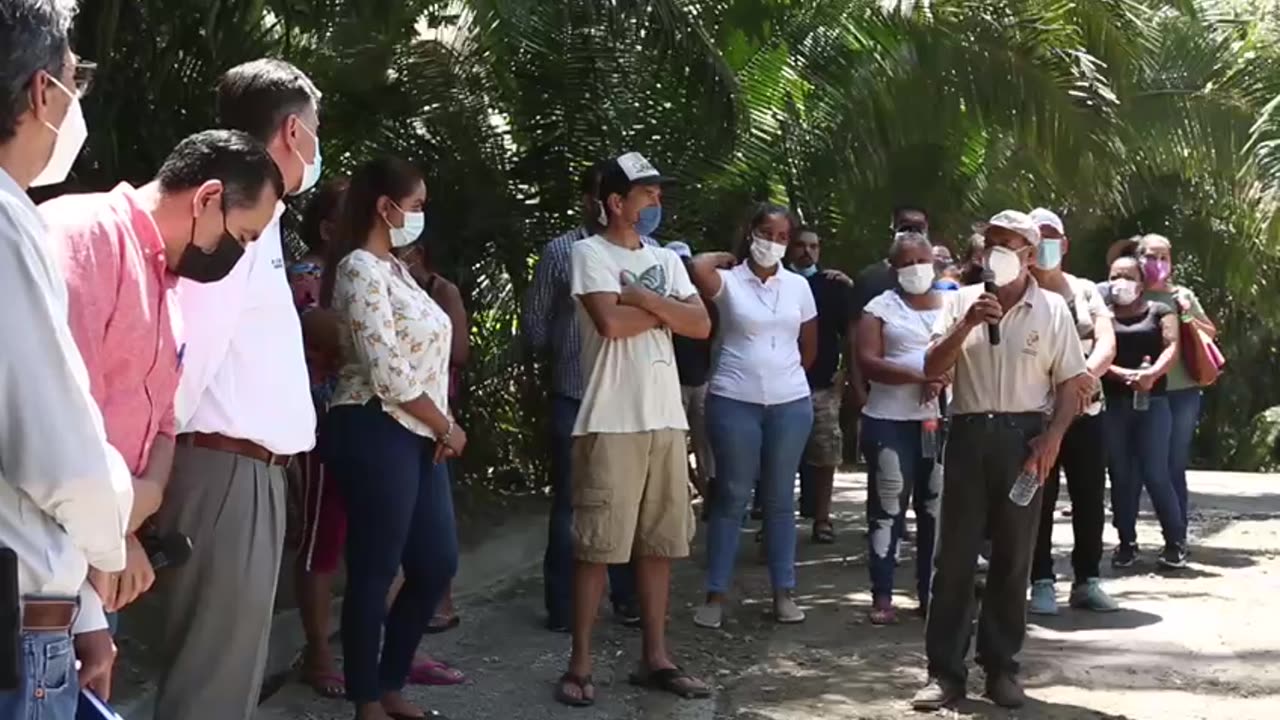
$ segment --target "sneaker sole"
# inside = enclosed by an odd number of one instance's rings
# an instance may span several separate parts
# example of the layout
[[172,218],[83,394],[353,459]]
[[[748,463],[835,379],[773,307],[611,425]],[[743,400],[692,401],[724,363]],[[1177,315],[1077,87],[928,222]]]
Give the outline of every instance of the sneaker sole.
[[931,702],[912,701],[911,706],[913,710],[920,712],[936,712],[953,707],[966,699],[966,694],[958,694],[952,697],[949,697],[937,702]]
[[1184,561],[1180,563],[1175,563],[1161,559],[1156,562],[1160,568],[1174,570],[1182,570],[1188,568],[1188,564]]

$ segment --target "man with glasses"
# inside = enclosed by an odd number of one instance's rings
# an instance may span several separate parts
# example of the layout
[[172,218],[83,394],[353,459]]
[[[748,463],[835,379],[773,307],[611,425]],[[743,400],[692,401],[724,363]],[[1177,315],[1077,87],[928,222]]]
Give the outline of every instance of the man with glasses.
[[0,336],[5,338],[0,355],[0,463],[0,592],[0,614],[10,621],[0,633],[0,650],[9,661],[0,666],[0,719],[73,720],[81,685],[108,697],[115,651],[96,586],[125,565],[124,537],[133,499],[130,472],[120,455],[107,442],[103,421],[91,394],[86,369],[67,322],[67,289],[47,246],[46,228],[26,192],[30,187],[57,184],[65,179],[88,133],[79,102],[87,83],[87,65],[78,65],[68,43],[73,3],[51,0],[0,0],[0,45],[6,57],[0,68]]
[[[912,700],[917,710],[937,710],[964,698],[967,670],[964,662],[972,628],[976,560],[987,529],[992,539],[990,567],[978,625],[977,662],[985,668],[987,694],[998,706],[1020,707],[1026,698],[1016,679],[1016,657],[1025,639],[1026,592],[1042,495],[1038,490],[1055,463],[1064,434],[1080,407],[1079,397],[1087,370],[1077,331],[1066,302],[1059,294],[1041,289],[1029,271],[1042,237],[1036,224],[1025,212],[1004,211],[992,218],[985,232],[984,268],[988,285],[973,285],[957,290],[938,318],[923,369],[929,378],[954,370],[950,428],[944,456],[944,488],[934,560],[935,568],[925,634],[930,682]],[[1038,486],[1027,504],[1017,503],[1011,490],[1025,472]]]

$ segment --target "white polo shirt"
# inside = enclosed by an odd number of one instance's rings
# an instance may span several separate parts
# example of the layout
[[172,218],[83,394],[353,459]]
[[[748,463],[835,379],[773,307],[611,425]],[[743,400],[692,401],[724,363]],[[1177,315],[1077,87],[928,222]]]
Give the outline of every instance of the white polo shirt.
[[279,219],[285,207],[279,203],[274,218],[225,279],[210,284],[181,279],[177,287],[187,335],[175,408],[180,433],[213,433],[257,443],[274,454],[291,455],[310,450],[315,444],[316,418],[305,361],[300,323],[285,274]]
[[[1053,412],[1054,390],[1060,383],[1086,372],[1087,368],[1075,321],[1064,298],[1041,288],[1031,278],[1023,297],[1006,312],[1000,322],[1001,343],[993,347],[989,342],[985,325],[976,326],[967,336],[956,364],[952,399],[948,409],[951,414]],[[971,285],[951,293],[934,328],[934,340],[943,337],[961,320],[984,290],[982,285]]]
[[782,267],[763,283],[744,262],[731,269],[718,271],[722,281],[721,290],[714,299],[719,312],[719,334],[713,372],[708,384],[708,393],[752,404],[776,405],[810,397],[810,390],[799,352],[799,333],[802,324],[817,317],[816,305],[808,280]]

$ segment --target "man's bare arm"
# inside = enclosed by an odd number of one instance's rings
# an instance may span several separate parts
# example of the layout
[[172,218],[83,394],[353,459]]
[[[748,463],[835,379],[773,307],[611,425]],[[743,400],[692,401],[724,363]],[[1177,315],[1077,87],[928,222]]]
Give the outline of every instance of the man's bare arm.
[[601,336],[607,339],[619,339],[632,337],[661,326],[661,322],[657,316],[641,308],[622,304],[618,293],[602,292],[580,295],[579,299]]
[[619,299],[620,304],[641,309],[651,314],[675,334],[694,339],[706,339],[710,334],[711,328],[710,317],[700,297],[695,295],[682,299],[660,295],[637,285],[633,284],[624,287]]
[[134,478],[134,502],[127,527],[130,533],[134,532],[150,517],[158,510],[171,475],[175,452],[175,439],[165,435],[158,435],[153,442],[146,467],[141,477]]

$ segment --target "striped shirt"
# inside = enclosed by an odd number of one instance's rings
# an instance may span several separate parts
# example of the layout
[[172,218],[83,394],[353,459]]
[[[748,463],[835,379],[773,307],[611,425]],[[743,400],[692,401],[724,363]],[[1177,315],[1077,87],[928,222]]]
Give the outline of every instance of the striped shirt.
[[[576,317],[576,305],[570,291],[571,251],[574,244],[592,234],[584,227],[580,226],[552,240],[545,246],[535,267],[534,279],[526,293],[521,320],[521,328],[525,341],[537,355],[550,358],[552,374],[552,393],[581,401],[585,391],[585,383],[581,373],[579,362],[582,340]],[[642,237],[644,244],[657,247],[658,243],[650,238]]]

